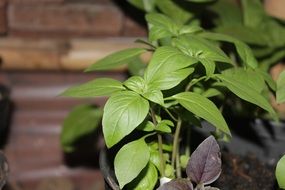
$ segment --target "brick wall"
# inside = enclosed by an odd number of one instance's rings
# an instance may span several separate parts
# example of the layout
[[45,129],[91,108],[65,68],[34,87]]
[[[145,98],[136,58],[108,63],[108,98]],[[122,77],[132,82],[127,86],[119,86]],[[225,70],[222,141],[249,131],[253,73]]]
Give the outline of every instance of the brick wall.
[[[72,107],[81,103],[94,103],[104,105],[105,99],[98,99],[92,100],[88,99],[80,100],[61,98],[55,97],[69,86],[98,77],[112,77],[122,81],[125,76],[123,72],[118,71],[90,74],[82,74],[82,70],[102,57],[117,50],[133,46],[134,37],[145,37],[146,31],[141,21],[143,17],[130,9],[124,1],[96,0],[0,0],[0,55],[1,61],[0,84],[7,86],[11,91],[10,96],[13,107],[7,142],[2,146],[9,161],[10,167],[9,185],[4,189],[24,190],[103,190],[104,183],[98,167],[98,152],[88,152],[88,149],[76,155],[65,155],[60,147],[59,136],[63,120]],[[95,142],[100,139],[100,135],[93,138]],[[0,120],[0,129],[2,124]]]

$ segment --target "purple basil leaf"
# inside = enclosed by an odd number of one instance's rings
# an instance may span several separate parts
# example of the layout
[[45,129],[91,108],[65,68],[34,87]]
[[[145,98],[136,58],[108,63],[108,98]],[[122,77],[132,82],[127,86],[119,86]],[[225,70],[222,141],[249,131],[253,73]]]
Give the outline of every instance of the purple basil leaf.
[[190,181],[186,179],[174,179],[169,182],[158,188],[157,190],[193,190],[193,186],[191,182],[192,181]]
[[187,176],[194,182],[197,184],[201,184],[202,183],[205,185],[209,184],[215,181],[219,176],[221,172],[221,155],[219,146],[217,142],[213,136],[210,136],[202,142],[192,154],[189,161],[188,162],[186,169]]

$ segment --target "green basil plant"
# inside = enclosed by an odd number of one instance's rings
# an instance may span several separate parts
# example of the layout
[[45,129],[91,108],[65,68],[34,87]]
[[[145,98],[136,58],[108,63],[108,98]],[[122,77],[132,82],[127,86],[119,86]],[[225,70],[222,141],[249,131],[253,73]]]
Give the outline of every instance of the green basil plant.
[[[215,168],[215,164],[211,165],[213,175],[208,178],[193,178],[193,164],[188,164],[203,154],[203,147],[192,159],[189,142],[185,144],[181,143],[189,140],[189,132],[192,128],[201,126],[201,122],[205,121],[213,125],[215,129],[213,133],[217,138],[227,140],[231,138],[231,133],[224,116],[224,103],[229,101],[228,96],[233,93],[240,101],[247,102],[267,113],[276,120],[277,116],[264,91],[270,90],[275,92],[278,88],[268,73],[261,69],[252,49],[245,43],[232,35],[205,30],[201,25],[196,12],[192,12],[193,7],[203,7],[213,2],[209,0],[128,0],[135,6],[146,11],[146,20],[148,27],[148,38],[136,40],[142,44],[136,48],[131,48],[116,52],[100,60],[86,69],[86,72],[109,70],[124,65],[129,65],[133,70],[134,75],[123,81],[107,78],[98,78],[83,84],[69,88],[63,94],[64,96],[82,98],[93,98],[107,96],[108,99],[102,111],[96,107],[85,105],[75,108],[65,121],[61,141],[65,151],[74,151],[73,144],[81,137],[96,129],[102,115],[102,125],[104,138],[107,148],[111,149],[120,143],[125,142],[115,154],[114,165],[115,173],[120,189],[145,189],[150,190],[158,188],[163,190],[172,189],[193,189],[191,181],[198,185],[195,189],[211,189],[203,186],[215,180],[219,175],[220,168]],[[150,61],[143,65],[140,56],[146,53],[151,53]],[[175,180],[166,184],[159,187],[159,179],[167,178]],[[223,50],[225,45],[234,47],[232,51]],[[190,181],[181,179],[185,171]],[[205,143],[214,142],[212,137]],[[214,149],[215,155],[220,152]],[[281,100],[284,96],[277,95]]]

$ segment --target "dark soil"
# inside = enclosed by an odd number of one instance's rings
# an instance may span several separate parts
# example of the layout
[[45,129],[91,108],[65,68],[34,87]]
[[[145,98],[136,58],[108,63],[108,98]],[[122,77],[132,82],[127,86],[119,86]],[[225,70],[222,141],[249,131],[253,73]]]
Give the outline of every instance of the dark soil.
[[222,164],[223,170],[222,168],[222,173],[218,180],[210,186],[218,187],[222,190],[273,190],[278,189],[275,179],[275,169],[266,165],[261,162],[255,157],[253,155],[241,156],[236,155],[229,153],[223,152],[222,155],[223,162]]

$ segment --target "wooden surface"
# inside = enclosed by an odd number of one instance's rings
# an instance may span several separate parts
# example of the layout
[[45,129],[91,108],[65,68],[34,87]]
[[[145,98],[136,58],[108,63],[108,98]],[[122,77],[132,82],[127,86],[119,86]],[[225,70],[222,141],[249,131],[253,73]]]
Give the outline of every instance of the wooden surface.
[[56,71],[71,70],[82,71],[90,65],[105,56],[116,51],[132,47],[140,47],[141,45],[134,42],[136,38],[116,38],[94,39],[75,39],[69,40],[47,39],[34,39],[8,38],[0,38],[0,57],[2,61],[2,69],[7,70],[58,70]]
[[[122,72],[110,72],[85,74],[74,72],[9,72],[5,71],[0,73],[0,84],[4,84],[11,89],[11,94],[10,98],[14,105],[14,109],[12,113],[12,120],[8,140],[5,146],[5,152],[8,158],[11,172],[9,182],[17,185],[23,190],[40,190],[44,189],[43,184],[48,183],[47,181],[51,181],[56,184],[61,183],[53,180],[61,179],[66,182],[66,180],[77,189],[84,190],[103,190],[103,180],[98,168],[98,152],[89,153],[90,145],[85,146],[86,150],[77,155],[65,155],[60,147],[59,138],[62,123],[64,118],[73,107],[82,103],[94,103],[98,105],[103,105],[106,98],[90,99],[77,99],[58,97],[58,94],[68,87],[72,85],[84,82],[99,77],[111,77],[120,80],[124,80],[125,76]],[[94,143],[98,142],[101,135],[94,137]],[[52,190],[65,190],[58,187],[53,187]]]

